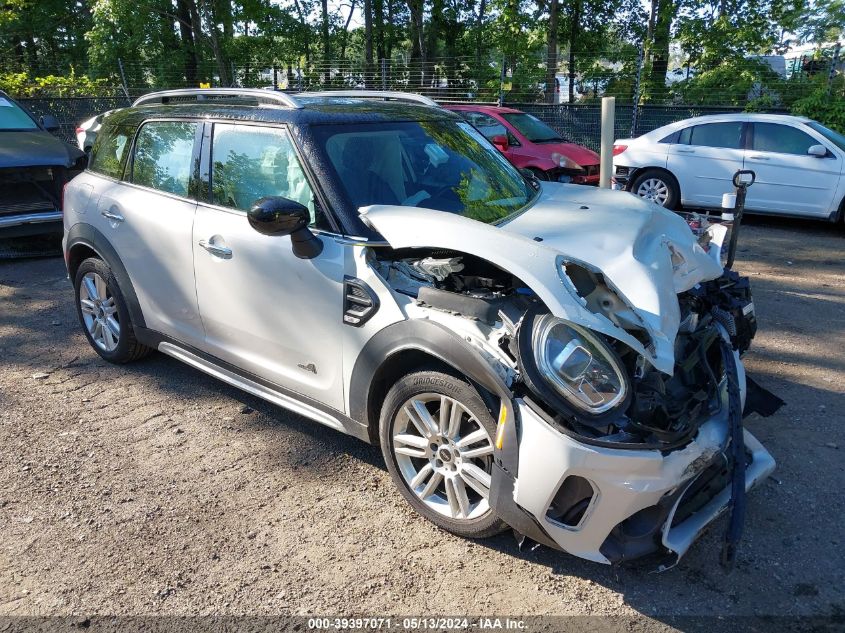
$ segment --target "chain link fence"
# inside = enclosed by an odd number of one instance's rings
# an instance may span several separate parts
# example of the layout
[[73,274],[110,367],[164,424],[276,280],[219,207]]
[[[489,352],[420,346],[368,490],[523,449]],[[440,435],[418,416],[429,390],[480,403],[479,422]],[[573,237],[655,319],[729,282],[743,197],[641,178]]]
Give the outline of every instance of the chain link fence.
[[[529,103],[508,103],[507,106],[528,112],[548,124],[568,140],[598,151],[600,143],[601,123],[601,106],[597,104],[541,104]],[[55,115],[61,125],[57,135],[72,144],[76,143],[75,130],[79,124],[101,112],[126,107],[131,103],[126,97],[84,97],[62,98],[54,97],[19,99],[20,103],[37,117],[49,114]],[[672,122],[701,115],[742,112],[743,108],[733,107],[680,106],[639,106],[634,126],[634,105],[617,103],[614,138],[635,137]],[[458,101],[450,99],[440,100],[444,103]],[[787,113],[783,110],[769,110],[776,113]],[[395,85],[387,89],[396,89]]]

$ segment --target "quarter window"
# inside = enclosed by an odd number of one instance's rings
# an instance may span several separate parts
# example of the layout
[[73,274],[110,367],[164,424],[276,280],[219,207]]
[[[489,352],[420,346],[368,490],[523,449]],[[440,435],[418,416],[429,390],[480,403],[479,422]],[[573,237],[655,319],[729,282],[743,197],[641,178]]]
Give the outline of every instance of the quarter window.
[[752,147],[754,151],[785,153],[789,154],[806,155],[810,146],[820,143],[805,133],[793,127],[774,123],[754,123],[754,132]]
[[117,179],[122,177],[131,137],[135,130],[135,126],[129,125],[104,125],[97,137],[92,148],[89,166],[91,171]]
[[184,197],[188,197],[192,168],[192,155],[198,123],[178,121],[155,121],[144,124],[136,137],[132,169],[132,182],[137,184]]
[[509,134],[505,126],[494,118],[484,113],[472,111],[464,111],[460,113],[464,119],[481,132],[486,138],[490,139],[495,136],[500,135],[504,136]]
[[227,124],[215,124],[212,143],[212,202],[217,205],[243,211],[247,211],[257,199],[269,196],[285,197],[306,206],[311,214],[311,224],[323,225],[323,221],[318,221],[314,195],[299,161],[288,133],[282,128]]
[[682,130],[679,136],[678,143],[698,146],[737,149],[741,149],[742,121],[734,122],[712,123],[693,126]]

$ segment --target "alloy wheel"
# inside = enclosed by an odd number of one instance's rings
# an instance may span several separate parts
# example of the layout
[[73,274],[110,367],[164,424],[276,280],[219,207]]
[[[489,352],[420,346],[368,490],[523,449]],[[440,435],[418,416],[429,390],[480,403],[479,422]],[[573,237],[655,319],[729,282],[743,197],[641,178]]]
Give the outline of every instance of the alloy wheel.
[[89,334],[96,345],[105,351],[110,352],[116,349],[120,340],[120,326],[115,297],[109,292],[107,282],[97,272],[88,272],[82,279],[79,289],[79,300],[84,324]]
[[664,207],[669,197],[669,188],[666,182],[657,178],[648,178],[640,183],[636,191],[636,195],[640,197],[654,202]]
[[398,468],[409,489],[430,509],[453,520],[471,520],[484,515],[489,509],[490,473],[494,448],[489,433],[464,405],[451,397],[435,393],[423,393],[412,397],[404,403],[397,414],[392,431],[392,447]]

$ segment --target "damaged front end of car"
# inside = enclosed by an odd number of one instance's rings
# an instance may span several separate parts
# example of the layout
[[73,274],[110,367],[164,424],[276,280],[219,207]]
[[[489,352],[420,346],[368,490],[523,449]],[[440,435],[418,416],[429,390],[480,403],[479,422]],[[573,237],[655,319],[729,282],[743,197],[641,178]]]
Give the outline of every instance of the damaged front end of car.
[[[432,320],[447,327],[485,359],[510,390],[499,411],[495,458],[491,472],[490,505],[524,541],[548,545],[596,562],[615,564],[655,555],[664,567],[675,563],[713,520],[730,508],[729,559],[740,533],[745,493],[774,470],[774,460],[760,443],[741,426],[742,410],[753,382],[746,380],[741,360],[757,329],[748,279],[720,266],[717,243],[702,245],[678,216],[634,202],[631,212],[605,208],[607,192],[578,193],[585,201],[546,196],[538,207],[498,227],[440,212],[397,207],[373,207],[364,210],[366,220],[386,238],[391,248],[373,250],[370,264],[395,295],[407,318]],[[423,234],[410,235],[403,226],[427,227]]]

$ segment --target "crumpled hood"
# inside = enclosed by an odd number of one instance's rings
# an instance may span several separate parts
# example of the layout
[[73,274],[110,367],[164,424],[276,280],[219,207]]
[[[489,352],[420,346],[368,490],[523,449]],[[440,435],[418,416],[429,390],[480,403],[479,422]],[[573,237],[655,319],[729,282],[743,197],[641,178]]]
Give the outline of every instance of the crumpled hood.
[[79,150],[65,143],[48,132],[39,129],[28,131],[0,131],[0,169],[7,168],[37,166],[60,166],[71,167],[78,158],[84,154]]
[[[659,370],[671,375],[674,367],[674,343],[680,322],[680,312],[677,295],[701,282],[721,276],[723,270],[716,258],[703,250],[682,218],[652,203],[643,201],[628,193],[603,190],[583,186],[544,183],[540,198],[530,209],[503,225],[493,226],[452,214],[425,209],[394,206],[373,206],[360,210],[367,220],[394,248],[431,247],[457,250],[481,257],[514,274],[530,287],[556,316],[578,323],[624,342],[647,358]],[[651,337],[652,345],[646,348],[634,337],[602,315],[588,310],[563,271],[562,264],[570,261],[599,270],[611,286],[634,310]]]

